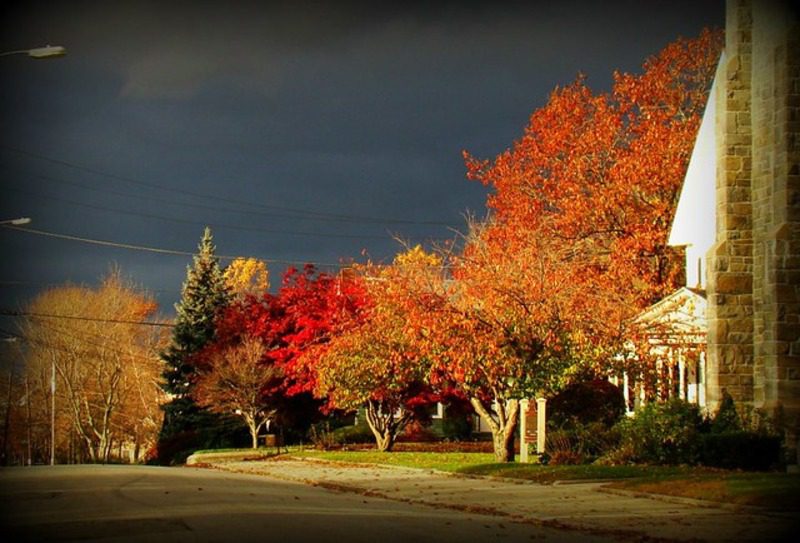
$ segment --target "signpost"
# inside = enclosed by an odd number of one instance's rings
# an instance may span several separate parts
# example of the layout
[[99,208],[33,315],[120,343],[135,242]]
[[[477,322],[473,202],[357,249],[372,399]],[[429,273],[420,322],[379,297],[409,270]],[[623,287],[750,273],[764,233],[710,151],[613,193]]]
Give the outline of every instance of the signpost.
[[520,449],[520,460],[523,464],[529,462],[529,458],[528,449],[531,444],[536,444],[536,453],[541,454],[545,452],[546,432],[545,428],[546,420],[546,398],[539,398],[534,401],[527,399],[521,400],[520,427],[521,442]]

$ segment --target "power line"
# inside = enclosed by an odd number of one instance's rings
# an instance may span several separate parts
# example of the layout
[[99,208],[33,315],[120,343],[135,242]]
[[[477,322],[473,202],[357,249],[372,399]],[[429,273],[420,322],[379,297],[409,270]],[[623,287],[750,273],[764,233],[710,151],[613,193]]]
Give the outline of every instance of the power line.
[[99,318],[84,316],[51,314],[25,311],[5,310],[0,310],[0,315],[8,316],[21,317],[49,318],[71,320],[108,323],[115,324],[126,324],[147,326],[160,327],[171,327],[174,325],[167,323],[163,323],[151,321],[138,321],[119,319],[113,319]]
[[58,165],[127,183],[181,195],[187,195],[217,202],[223,202],[255,208],[284,211],[323,219],[334,219],[358,222],[368,222],[382,224],[419,224],[435,226],[450,226],[449,224],[439,221],[420,221],[382,217],[378,217],[350,214],[339,214],[315,211],[306,209],[266,204],[256,204],[247,201],[206,194],[188,190],[182,190],[163,186],[129,177],[111,173],[79,164],[62,160],[4,145],[2,148],[28,157]]
[[[343,217],[338,218],[332,217],[313,217],[291,212],[259,211],[237,208],[223,207],[187,202],[174,202],[162,200],[141,194],[110,189],[106,187],[96,187],[89,184],[63,179],[41,174],[32,174],[35,178],[63,185],[67,185],[102,194],[109,194],[126,198],[132,198],[146,202],[157,202],[161,205],[165,204],[178,207],[200,209],[210,211],[271,218],[298,219],[308,221],[346,223],[361,223],[374,224],[370,221],[353,220]],[[21,175],[31,175],[21,171],[17,169],[17,173]],[[428,223],[422,222],[414,225],[429,225]],[[446,223],[441,223],[440,226],[446,226]],[[379,224],[389,224],[384,221]],[[439,226],[432,223],[433,226]]]
[[[59,287],[64,286],[64,283],[73,284],[80,286],[84,283],[67,280],[61,283],[41,281],[4,280],[0,280],[0,288],[9,287],[38,288],[45,287],[49,288],[54,287]],[[180,289],[158,289],[146,288],[146,292],[155,294],[166,293],[171,294],[180,293]]]
[[141,200],[147,202],[157,202],[161,204],[219,212],[260,217],[298,219],[325,222],[351,222],[362,223],[367,221],[356,221],[344,218],[334,218],[310,217],[291,213],[270,211],[271,212],[229,208],[196,203],[167,201],[138,194],[113,190],[103,187],[95,187],[87,184],[55,178],[51,176],[39,174],[34,174],[35,177],[45,181],[76,187],[102,194],[108,194]]
[[40,198],[44,198],[81,207],[140,217],[184,224],[189,224],[244,231],[252,231],[276,234],[316,237],[385,240],[386,236],[348,234],[323,233],[313,232],[277,230],[267,228],[251,227],[221,223],[207,223],[172,217],[166,217],[161,215],[138,212],[91,204],[17,188],[8,187],[6,189]]
[[[86,339],[86,337],[81,337],[65,332],[57,327],[45,325],[45,327],[54,330],[54,334],[59,334],[79,341],[84,344],[104,349],[107,351],[126,357],[133,360],[140,360],[148,362],[153,362],[159,360],[155,356],[152,358],[117,349],[111,348],[106,344],[94,342]],[[32,337],[27,335],[11,332],[1,328],[0,331],[25,342],[32,345],[36,345],[67,354],[74,355],[75,351],[67,348],[54,342]]]
[[[132,244],[69,235],[29,228],[24,228],[8,225],[2,225],[2,227],[11,230],[19,231],[42,236],[103,246],[163,254],[182,256],[194,256],[195,253],[184,251],[172,250]],[[298,260],[292,260],[272,259],[258,258],[263,262],[267,263],[287,265],[301,265],[310,264],[324,268],[337,268],[344,267],[344,264],[336,264]],[[238,258],[248,258],[240,256],[216,255],[220,260],[234,260]]]

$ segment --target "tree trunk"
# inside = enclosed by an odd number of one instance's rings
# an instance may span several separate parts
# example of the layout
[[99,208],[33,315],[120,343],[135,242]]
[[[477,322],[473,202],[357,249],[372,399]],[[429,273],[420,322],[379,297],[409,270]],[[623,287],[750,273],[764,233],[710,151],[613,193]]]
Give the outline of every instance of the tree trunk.
[[385,409],[389,413],[384,413],[379,403],[373,401],[368,401],[366,408],[366,415],[367,422],[376,440],[376,445],[379,451],[384,452],[391,452],[397,436],[407,424],[410,419],[410,414],[403,409],[400,417],[395,417],[396,408],[386,406]]
[[258,448],[258,434],[260,426],[255,422],[255,417],[245,414],[243,414],[251,435],[252,445],[253,450]]
[[377,447],[380,452],[389,452],[392,450],[394,443],[394,437],[391,432],[385,431],[381,434],[375,433]]
[[518,423],[519,401],[515,399],[505,401],[499,400],[495,401],[493,409],[487,408],[479,398],[470,398],[470,403],[476,411],[488,424],[492,433],[494,454],[497,462],[505,463],[514,461],[515,453],[514,441],[516,428]]

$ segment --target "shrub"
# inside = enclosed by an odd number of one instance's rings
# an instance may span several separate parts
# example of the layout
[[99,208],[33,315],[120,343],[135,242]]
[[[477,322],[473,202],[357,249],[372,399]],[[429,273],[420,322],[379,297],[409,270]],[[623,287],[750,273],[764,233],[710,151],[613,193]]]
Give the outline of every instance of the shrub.
[[311,425],[308,431],[308,439],[316,449],[323,450],[331,450],[337,443],[329,421],[325,421],[323,422]]
[[557,425],[561,426],[573,420],[585,425],[592,423],[599,422],[609,427],[614,425],[623,415],[625,411],[624,397],[620,388],[603,379],[572,383],[548,401],[547,408],[549,419]]
[[462,441],[469,439],[472,433],[472,417],[474,413],[472,406],[466,401],[454,399],[445,405],[442,423],[442,434],[445,439]]
[[736,409],[733,398],[727,391],[723,391],[722,398],[719,408],[711,423],[711,431],[715,433],[719,433],[738,432],[744,429],[742,425],[741,419]]
[[708,424],[701,414],[698,406],[679,399],[672,399],[664,403],[651,403],[639,409],[633,417],[620,423],[619,428],[621,435],[621,446],[632,452],[632,461],[659,464],[697,464],[701,458],[702,442],[700,434],[708,430]]
[[336,443],[339,444],[351,444],[374,443],[375,437],[371,430],[368,426],[357,425],[353,426],[347,426],[338,428],[332,432]]
[[728,469],[739,469],[753,471],[759,470],[764,471],[777,468],[781,465],[782,449],[782,441],[780,436],[775,435],[761,434],[751,431],[738,430],[719,433],[710,433],[702,436],[701,445],[701,460],[704,465]]
[[398,436],[397,441],[410,442],[430,442],[437,441],[438,438],[429,425],[419,421],[413,420],[403,429],[401,434]]
[[619,444],[619,432],[614,428],[609,429],[601,421],[588,424],[583,424],[574,421],[561,427],[550,425],[546,434],[547,438],[546,450],[550,457],[550,464],[577,464],[591,461],[613,449]]

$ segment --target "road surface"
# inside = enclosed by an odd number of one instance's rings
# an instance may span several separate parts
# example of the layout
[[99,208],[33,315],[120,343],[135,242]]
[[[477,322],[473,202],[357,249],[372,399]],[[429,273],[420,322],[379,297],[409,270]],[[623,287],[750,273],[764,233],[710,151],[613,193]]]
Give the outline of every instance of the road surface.
[[168,468],[137,466],[43,466],[0,470],[0,539],[6,541],[203,542],[298,542],[313,541],[389,543],[500,541],[609,541],[589,534],[512,522],[506,519],[473,513],[433,508],[347,493],[335,492],[317,487],[256,476],[189,468]]

